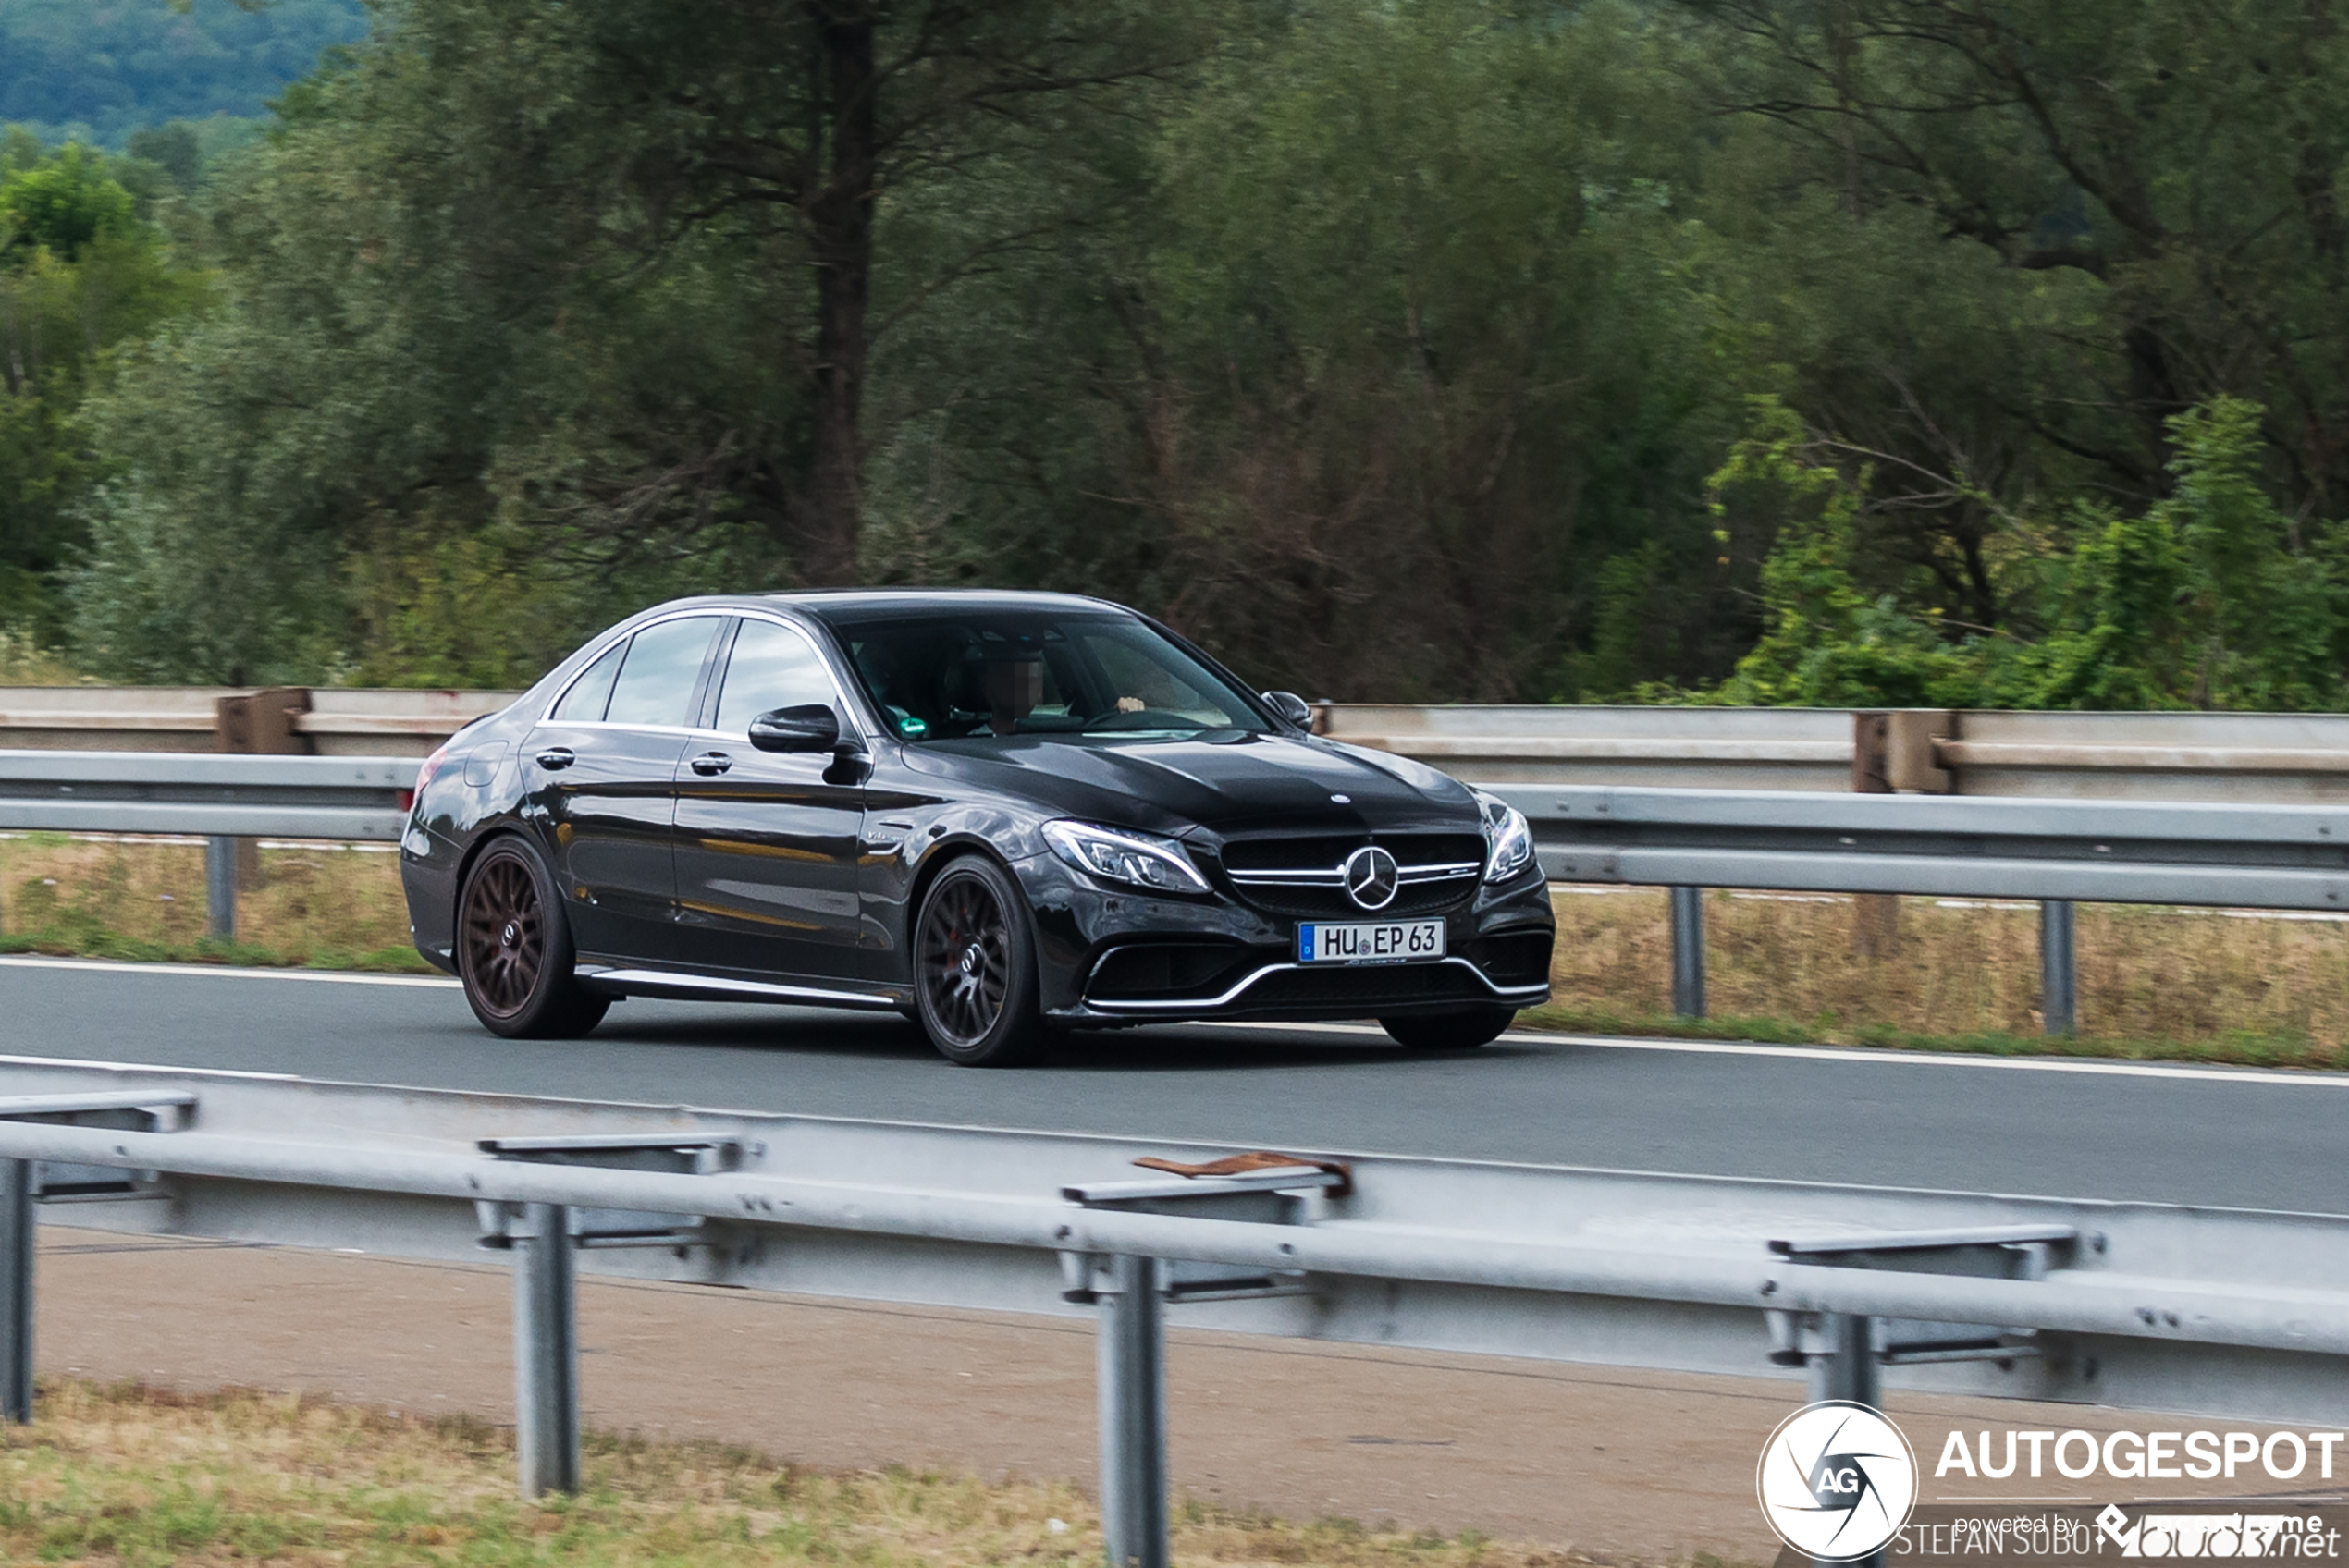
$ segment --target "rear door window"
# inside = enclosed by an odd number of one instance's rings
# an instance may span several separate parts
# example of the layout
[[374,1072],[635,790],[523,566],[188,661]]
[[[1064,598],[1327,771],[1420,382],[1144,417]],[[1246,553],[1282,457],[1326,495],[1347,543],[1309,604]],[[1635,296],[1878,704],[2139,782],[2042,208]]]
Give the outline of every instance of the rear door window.
[[606,712],[607,722],[633,726],[684,727],[690,722],[690,708],[712,637],[721,623],[721,617],[692,617],[662,623],[639,631],[631,641]]

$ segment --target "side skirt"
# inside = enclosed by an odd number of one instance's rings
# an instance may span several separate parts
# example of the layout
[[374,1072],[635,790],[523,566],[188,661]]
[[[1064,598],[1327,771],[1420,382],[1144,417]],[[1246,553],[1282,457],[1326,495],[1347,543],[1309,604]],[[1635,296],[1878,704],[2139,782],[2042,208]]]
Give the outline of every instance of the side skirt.
[[759,981],[640,968],[620,967],[598,962],[581,962],[574,971],[576,978],[590,988],[614,995],[660,997],[686,999],[761,1001],[790,1005],[810,1005],[897,1011],[909,998],[892,993],[778,982]]

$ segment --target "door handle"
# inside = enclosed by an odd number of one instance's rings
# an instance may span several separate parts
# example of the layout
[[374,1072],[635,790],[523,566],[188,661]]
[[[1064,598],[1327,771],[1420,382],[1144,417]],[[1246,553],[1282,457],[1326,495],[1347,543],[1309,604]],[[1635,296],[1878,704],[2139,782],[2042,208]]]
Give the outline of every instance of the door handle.
[[536,753],[535,760],[540,766],[551,771],[563,769],[572,766],[576,760],[575,753],[569,748],[556,747]]
[[730,755],[721,752],[711,752],[692,759],[690,766],[694,772],[703,777],[715,777],[728,771],[733,764]]

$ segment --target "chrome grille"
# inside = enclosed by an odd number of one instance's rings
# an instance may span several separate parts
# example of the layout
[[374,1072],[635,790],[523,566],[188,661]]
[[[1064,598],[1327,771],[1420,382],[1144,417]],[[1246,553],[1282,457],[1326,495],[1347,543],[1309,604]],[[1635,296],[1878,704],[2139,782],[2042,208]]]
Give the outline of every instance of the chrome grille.
[[[1244,840],[1224,846],[1224,872],[1242,900],[1268,913],[1302,919],[1407,918],[1438,912],[1464,900],[1476,887],[1483,866],[1483,843],[1481,835],[1440,834],[1334,836]],[[1394,900],[1374,911],[1364,911],[1345,892],[1343,866],[1347,855],[1374,843],[1395,855],[1399,877]]]

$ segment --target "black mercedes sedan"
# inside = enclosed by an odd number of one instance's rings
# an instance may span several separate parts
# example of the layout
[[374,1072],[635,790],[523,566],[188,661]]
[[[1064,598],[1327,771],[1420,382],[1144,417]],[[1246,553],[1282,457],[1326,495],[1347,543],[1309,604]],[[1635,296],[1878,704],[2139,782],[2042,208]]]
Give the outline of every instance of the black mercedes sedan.
[[647,610],[591,641],[507,710],[469,726],[422,766],[400,858],[413,933],[425,958],[459,976],[479,1021],[501,1036],[575,1037],[629,995],[898,1011],[955,1063],[997,1067],[1028,1060],[1057,1032],[1163,1021],[1375,1019],[1405,1047],[1453,1050],[1491,1041],[1521,1008],[1546,999],[1555,920],[1525,818],[1503,802],[1408,759],[1314,737],[1306,704],[1284,692],[1259,694],[1167,627],[1105,601],[1039,593],[864,591],[689,598]]

